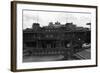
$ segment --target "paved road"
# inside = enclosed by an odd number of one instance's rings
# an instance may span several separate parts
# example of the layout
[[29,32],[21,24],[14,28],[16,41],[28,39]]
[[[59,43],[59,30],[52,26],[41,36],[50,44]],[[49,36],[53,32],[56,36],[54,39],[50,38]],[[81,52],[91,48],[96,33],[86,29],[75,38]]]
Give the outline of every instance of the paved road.
[[84,50],[75,54],[75,56],[76,56],[81,59],[90,59],[91,57],[91,50],[89,49],[85,49],[87,50]]

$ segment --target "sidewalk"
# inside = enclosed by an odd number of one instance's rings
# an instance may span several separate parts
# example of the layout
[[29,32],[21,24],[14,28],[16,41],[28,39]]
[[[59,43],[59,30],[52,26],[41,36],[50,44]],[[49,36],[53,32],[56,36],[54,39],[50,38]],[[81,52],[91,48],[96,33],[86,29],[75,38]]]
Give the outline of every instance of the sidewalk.
[[23,58],[23,62],[34,62],[47,61],[54,61],[63,59],[65,57],[62,55],[57,55],[53,56],[28,56]]

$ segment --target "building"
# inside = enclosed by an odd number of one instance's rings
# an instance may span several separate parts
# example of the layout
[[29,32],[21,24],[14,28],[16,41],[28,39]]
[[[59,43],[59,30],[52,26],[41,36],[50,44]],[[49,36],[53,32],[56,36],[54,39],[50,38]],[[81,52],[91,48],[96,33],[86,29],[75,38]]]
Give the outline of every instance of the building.
[[23,52],[24,54],[28,53],[27,55],[45,56],[46,54],[46,56],[49,55],[47,56],[54,55],[63,55],[64,57],[64,59],[68,59],[68,60],[72,58],[73,54],[74,54],[84,49],[82,49],[82,44],[85,43],[90,43],[90,39],[91,39],[90,37],[91,33],[90,35],[90,30],[88,28],[78,27],[72,23],[67,23],[62,25],[58,22],[54,22],[56,23],[54,25],[51,21],[48,26],[40,27],[40,24],[38,23],[33,23],[32,28],[30,28],[23,30],[23,48],[24,52]]

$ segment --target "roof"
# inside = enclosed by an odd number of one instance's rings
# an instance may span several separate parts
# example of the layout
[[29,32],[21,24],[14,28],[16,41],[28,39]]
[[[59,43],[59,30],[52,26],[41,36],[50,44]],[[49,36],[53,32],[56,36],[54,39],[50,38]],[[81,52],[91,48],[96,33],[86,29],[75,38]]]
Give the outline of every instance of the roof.
[[[51,30],[52,33],[52,30],[59,31],[67,31],[65,32],[69,31],[73,32],[72,31],[76,32],[80,31],[78,32],[90,31],[89,28],[79,27],[78,27],[72,23],[68,23],[68,24],[63,25],[65,24],[59,24],[59,26],[54,26],[52,23],[52,26],[47,25],[49,26],[40,27],[36,29],[28,28],[23,31],[28,32],[26,31],[31,32],[32,30],[32,32],[36,30],[37,31],[43,31]],[[57,23],[57,25],[58,25],[58,24]],[[38,26],[37,25],[37,27],[38,27]],[[48,31],[48,32],[49,32],[50,31]]]

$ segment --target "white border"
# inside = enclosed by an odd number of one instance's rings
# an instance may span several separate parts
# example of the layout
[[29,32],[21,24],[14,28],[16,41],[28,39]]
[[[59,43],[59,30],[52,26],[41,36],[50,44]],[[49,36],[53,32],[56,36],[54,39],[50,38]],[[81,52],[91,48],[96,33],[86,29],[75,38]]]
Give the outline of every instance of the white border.
[[[95,65],[96,61],[95,59],[96,55],[96,46],[95,42],[96,44],[96,38],[95,40],[96,36],[96,9],[92,8],[88,8],[74,7],[65,7],[55,6],[51,6],[47,5],[49,6],[43,5],[33,5],[29,4],[31,5],[27,4],[17,4],[17,69],[30,69],[35,68],[33,69],[38,68],[45,68],[58,67],[62,67],[75,66],[90,65]],[[59,61],[45,62],[40,62],[24,63],[22,61],[22,50],[23,48],[22,43],[23,45],[22,38],[23,40],[22,33],[22,9],[26,9],[37,10],[49,10],[47,9],[51,10],[62,11],[66,11],[81,12],[90,12],[92,16],[91,19],[92,23],[91,21],[91,30],[92,28],[91,33],[91,60],[85,60],[69,61],[61,61],[63,62]]]

